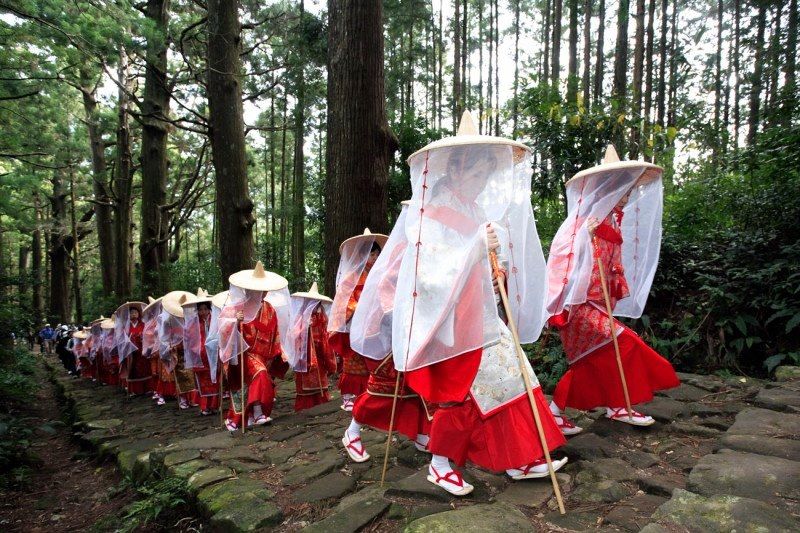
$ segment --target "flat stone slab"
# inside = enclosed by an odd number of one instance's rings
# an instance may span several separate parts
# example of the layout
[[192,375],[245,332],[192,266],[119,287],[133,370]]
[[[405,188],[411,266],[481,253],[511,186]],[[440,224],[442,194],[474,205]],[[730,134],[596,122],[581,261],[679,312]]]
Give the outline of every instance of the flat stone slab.
[[256,462],[261,462],[263,459],[263,455],[251,449],[247,446],[235,446],[228,449],[223,449],[216,451],[210,455],[210,459],[216,461],[221,462],[230,460],[234,460]]
[[369,498],[342,509],[338,509],[331,515],[322,520],[310,525],[301,531],[311,533],[352,533],[358,531],[384,513],[391,506],[390,502],[381,498]]
[[195,491],[199,491],[205,487],[224,480],[232,478],[234,475],[233,471],[228,468],[218,467],[212,467],[197,472],[188,478],[188,486]]
[[328,473],[341,467],[345,464],[345,458],[338,455],[331,455],[333,456],[324,457],[312,462],[304,462],[298,463],[290,468],[284,476],[282,482],[285,485],[294,485],[302,483],[306,483],[316,478]]
[[[691,531],[699,531],[716,533],[745,532],[784,532],[797,531],[800,525],[785,513],[776,512],[775,508],[761,501],[734,496],[716,496],[706,497],[678,488],[671,499],[659,507],[652,517],[654,521],[667,526],[668,531],[687,529]],[[645,531],[656,533],[661,530],[657,528],[650,528]]]
[[800,367],[796,366],[783,365],[779,366],[775,369],[775,377],[778,382],[786,382],[800,380]]
[[579,485],[572,492],[570,496],[570,500],[576,500],[581,502],[604,503],[612,503],[620,501],[626,498],[631,491],[618,481],[608,480],[595,482]]
[[123,424],[123,421],[120,419],[111,418],[111,419],[92,420],[84,424],[85,428],[89,431],[94,430],[112,430],[120,428]]
[[201,455],[198,450],[184,450],[182,451],[170,453],[163,457],[163,465],[168,468],[178,464],[184,463],[196,459],[200,459]]
[[277,525],[282,521],[283,517],[280,507],[270,502],[265,502],[254,495],[245,493],[239,496],[213,516],[210,521],[212,528],[219,531],[234,532],[246,532]]
[[648,494],[638,494],[610,511],[606,516],[604,522],[618,527],[627,531],[638,531],[650,521],[649,518],[656,509],[667,501],[667,498]]
[[356,485],[356,481],[353,477],[344,475],[338,471],[328,474],[306,486],[293,492],[292,497],[294,501],[311,503],[332,498],[338,498],[354,490]]
[[709,395],[709,391],[700,388],[683,382],[680,386],[659,392],[659,394],[670,398],[676,400],[687,402],[695,402]]
[[[756,406],[778,411],[790,411],[800,409],[800,393],[791,386],[784,387],[764,388],[759,391],[754,401]],[[792,386],[796,387],[799,385],[795,384]]]
[[594,461],[581,461],[578,466],[580,470],[575,478],[576,484],[580,484],[604,480],[625,481],[635,480],[637,476],[635,469],[627,462],[621,459],[615,458],[601,458]]
[[450,501],[453,497],[444,490],[427,480],[427,470],[420,470],[413,475],[401,480],[386,491],[386,496],[395,496],[417,498],[439,501]]
[[763,439],[774,438],[785,438],[800,434],[800,415],[787,413],[781,413],[766,409],[758,408],[749,408],[738,414],[734,423],[727,431],[728,435],[739,434],[756,435]]
[[252,432],[243,436],[239,433],[234,434],[227,431],[218,431],[210,434],[189,439],[178,441],[172,444],[165,449],[166,452],[178,451],[191,449],[198,450],[204,450],[227,449],[238,445],[247,444],[251,444],[259,441],[263,435]]
[[[531,507],[538,507],[548,502],[555,494],[549,477],[540,479],[521,481],[510,483],[504,491],[497,495],[496,500],[505,503],[518,506]],[[557,478],[563,495],[566,492],[572,480],[568,474],[557,473]]]
[[773,438],[764,438],[758,435],[724,434],[721,439],[719,447],[739,451],[783,458],[795,461],[800,461],[800,440],[796,440]]
[[202,459],[198,459],[171,466],[168,470],[169,475],[188,480],[192,475],[201,470],[212,466],[212,464]]
[[687,408],[686,404],[675,399],[656,396],[651,402],[633,407],[638,411],[645,413],[660,422],[669,423],[679,417],[685,415]]
[[405,529],[404,533],[450,533],[454,532],[465,533],[473,533],[523,531],[534,531],[533,526],[525,515],[513,507],[502,503],[494,504],[479,504],[441,513],[433,514],[411,522]]
[[796,499],[800,498],[800,463],[781,458],[726,450],[722,450],[720,453],[708,455],[702,458],[690,473],[687,485],[688,490],[705,496],[724,495],[731,495],[760,500],[772,503],[781,503],[782,498]]
[[260,500],[267,500],[273,498],[275,493],[268,489],[261,483],[255,480],[248,478],[238,478],[221,482],[202,489],[197,496],[197,500],[210,517],[231,505],[241,496],[247,494],[254,496]]
[[584,433],[570,439],[561,449],[571,460],[580,459],[592,459],[600,457],[611,457],[615,455],[616,450],[613,444],[607,439],[599,436],[593,433]]
[[710,392],[716,392],[723,389],[725,386],[725,382],[718,377],[710,375],[704,375],[678,372],[677,375],[680,381],[683,383],[706,390]]

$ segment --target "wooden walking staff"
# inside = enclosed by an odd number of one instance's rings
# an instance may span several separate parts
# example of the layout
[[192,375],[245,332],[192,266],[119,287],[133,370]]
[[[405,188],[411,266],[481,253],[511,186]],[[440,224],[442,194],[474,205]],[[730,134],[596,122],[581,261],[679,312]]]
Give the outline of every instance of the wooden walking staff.
[[545,436],[539,412],[533,395],[532,386],[525,362],[525,356],[520,343],[518,333],[507,295],[502,273],[496,252],[490,251],[490,260],[493,271],[497,279],[499,291],[507,319],[508,326],[512,334],[520,368],[526,391],[532,411],[541,446],[544,454],[560,513],[565,515],[565,509],[558,481],[553,466]]
[[388,465],[388,461],[390,446],[395,418],[397,401],[398,399],[399,389],[401,373],[396,370],[396,381],[393,395],[391,412],[390,417],[390,423],[388,429],[388,434],[385,449],[385,453],[381,477],[380,486],[383,487],[386,473]]
[[[242,434],[245,434],[245,430],[247,422],[246,414],[245,385],[244,361],[245,355],[243,350],[239,356],[240,376],[241,409],[241,424]],[[239,335],[237,341],[237,345],[242,339],[242,335],[241,328],[242,320],[237,317],[237,331]],[[233,395],[230,400],[233,402]]]
[[607,281],[597,245],[596,237],[592,235],[592,241],[594,245],[596,260],[600,277],[601,285],[607,312],[612,341],[615,351],[617,365],[621,380],[628,417],[631,422],[633,420],[632,413],[632,408],[625,374],[621,359],[621,355],[618,343],[615,321],[613,317],[609,291]]

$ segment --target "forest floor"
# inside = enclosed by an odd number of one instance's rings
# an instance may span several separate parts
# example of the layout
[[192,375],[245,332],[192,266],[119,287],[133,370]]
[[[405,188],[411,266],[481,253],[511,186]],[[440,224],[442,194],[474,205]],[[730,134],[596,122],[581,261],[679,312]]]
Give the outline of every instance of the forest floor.
[[[79,442],[115,462],[123,476],[139,484],[155,477],[183,478],[187,482],[198,529],[241,531],[275,528],[284,531],[479,531],[583,531],[587,530],[664,532],[683,531],[800,531],[800,376],[797,368],[788,367],[780,374],[785,381],[767,382],[746,378],[680,374],[682,386],[662,393],[643,409],[658,421],[648,429],[607,421],[600,412],[568,412],[586,430],[554,454],[569,456],[569,464],[558,474],[568,513],[558,514],[549,479],[514,482],[503,476],[467,467],[464,476],[476,486],[473,494],[463,499],[452,498],[425,480],[428,457],[403,438],[392,444],[387,481],[382,488],[379,482],[384,455],[385,434],[365,430],[363,440],[373,458],[358,466],[348,460],[339,441],[350,418],[336,400],[301,413],[292,413],[294,383],[280,381],[273,423],[242,434],[219,430],[219,417],[201,417],[194,410],[181,412],[172,403],[156,408],[148,398],[129,398],[121,391],[54,373],[56,383],[75,422]],[[64,491],[47,497],[64,498],[56,507],[93,508],[91,487],[69,490],[69,480]],[[36,524],[50,523],[50,529],[68,529],[69,514],[53,527],[53,505],[47,504]],[[70,464],[56,462],[51,476],[70,476]],[[115,475],[104,470],[100,494],[116,483]],[[91,467],[74,476],[86,476],[95,470]]]

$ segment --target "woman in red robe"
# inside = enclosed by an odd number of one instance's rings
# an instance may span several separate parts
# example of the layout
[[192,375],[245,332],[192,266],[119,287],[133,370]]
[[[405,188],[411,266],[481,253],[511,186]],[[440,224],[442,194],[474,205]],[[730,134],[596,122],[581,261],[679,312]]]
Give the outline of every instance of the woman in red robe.
[[127,316],[127,323],[123,323],[121,334],[117,340],[117,350],[126,354],[122,363],[124,376],[126,380],[128,393],[132,395],[141,395],[151,391],[152,379],[150,361],[142,355],[144,323],[141,319],[141,314],[144,304],[137,302],[129,302],[120,307],[117,311],[117,318],[124,320]]
[[[282,357],[278,318],[275,308],[263,298],[268,291],[284,291],[288,285],[287,281],[279,275],[264,270],[260,260],[254,269],[241,271],[230,276],[230,301],[221,312],[219,321],[220,353],[227,386],[231,394],[225,425],[228,430],[236,431],[245,419],[248,426],[269,423],[276,395],[273,378],[283,378],[289,367]],[[244,387],[241,382],[241,365],[244,360]],[[241,338],[236,334],[239,327],[241,331]],[[288,291],[286,291],[286,303],[288,306]],[[243,402],[245,406],[244,418],[242,410]]]
[[342,397],[342,410],[352,411],[355,398],[366,390],[369,372],[363,357],[351,348],[349,334],[350,323],[362,292],[368,275],[388,237],[381,234],[372,234],[367,227],[363,234],[352,237],[344,241],[340,247],[341,258],[337,275],[337,285],[329,325],[329,342],[334,351],[342,360],[341,372],[338,384]]
[[[559,330],[569,368],[556,387],[551,408],[566,435],[581,431],[560,415],[565,406],[585,411],[603,406],[607,418],[639,426],[654,424],[653,418],[637,411],[628,412],[600,275],[599,261],[603,268],[612,312],[618,316],[640,317],[658,261],[661,226],[661,169],[652,164],[635,161],[620,162],[613,147],[609,147],[603,164],[579,173],[567,183],[569,214],[553,241],[547,269],[551,297],[548,307],[552,315],[548,322]],[[671,364],[648,346],[628,327],[614,318],[614,326],[631,406],[649,402],[656,391],[679,386],[679,381]]]
[[297,292],[292,295],[293,306],[296,307],[285,344],[289,364],[294,369],[296,393],[294,411],[300,411],[330,401],[328,375],[336,372],[337,368],[334,352],[328,343],[328,319],[323,302],[333,302],[328,298],[320,294],[315,281],[308,292]]
[[193,370],[201,415],[206,416],[210,415],[219,408],[220,403],[218,382],[212,378],[211,367],[206,348],[206,342],[211,321],[211,299],[203,289],[198,289],[197,297],[193,299],[187,299],[182,305],[184,312],[184,364],[186,368]]

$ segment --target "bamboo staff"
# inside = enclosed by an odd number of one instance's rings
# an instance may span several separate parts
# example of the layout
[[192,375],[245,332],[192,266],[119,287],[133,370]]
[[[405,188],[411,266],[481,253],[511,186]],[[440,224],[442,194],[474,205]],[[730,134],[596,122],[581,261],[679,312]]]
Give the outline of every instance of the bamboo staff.
[[[401,373],[395,369],[397,375],[395,385],[392,401],[392,405],[390,419],[390,423],[388,429],[388,434],[385,448],[385,452],[381,477],[380,486],[383,487],[388,464],[388,459],[396,411],[396,407],[398,398]],[[390,353],[389,357],[391,357]]]
[[[177,398],[177,402],[179,410],[181,409],[181,396],[182,392],[178,381],[177,374],[177,355],[176,358],[175,367],[173,367],[172,373],[174,381],[176,388]],[[172,355],[172,348],[169,354]]]
[[632,410],[626,378],[621,359],[616,330],[616,325],[613,317],[609,291],[604,269],[600,256],[597,241],[595,235],[592,238],[595,250],[596,262],[598,266],[602,290],[609,322],[610,331],[615,352],[617,365],[623,389],[624,397],[629,421],[633,421]]
[[496,253],[491,250],[490,259],[492,268],[497,278],[498,287],[510,330],[512,334],[520,368],[526,391],[532,411],[540,443],[544,454],[560,513],[565,515],[565,509],[558,481],[553,466],[545,436],[539,412],[533,395],[532,386],[525,362],[525,356],[522,350],[516,326],[507,295],[502,273]]
[[[245,360],[244,362],[245,355],[243,350],[239,356],[240,376],[241,409],[241,425],[242,433],[244,436],[247,423],[246,414],[246,402],[245,398],[246,394],[245,387],[245,374],[244,370]],[[239,336],[237,340],[237,345],[242,341],[242,334],[241,330],[242,320],[237,317],[237,331]],[[231,396],[231,401],[234,401],[233,396]]]

